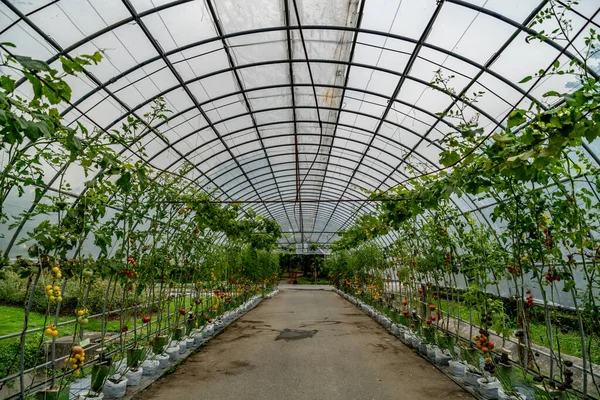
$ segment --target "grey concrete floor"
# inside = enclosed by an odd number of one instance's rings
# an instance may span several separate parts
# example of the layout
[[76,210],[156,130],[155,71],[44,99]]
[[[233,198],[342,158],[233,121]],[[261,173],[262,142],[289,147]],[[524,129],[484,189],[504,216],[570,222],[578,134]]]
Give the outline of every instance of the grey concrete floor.
[[172,374],[161,379],[135,397],[144,400],[157,399],[225,399],[307,399],[468,399],[473,398],[431,365],[413,352],[365,314],[326,287],[312,288],[285,285],[276,297],[264,301],[214,339],[201,351],[192,356]]

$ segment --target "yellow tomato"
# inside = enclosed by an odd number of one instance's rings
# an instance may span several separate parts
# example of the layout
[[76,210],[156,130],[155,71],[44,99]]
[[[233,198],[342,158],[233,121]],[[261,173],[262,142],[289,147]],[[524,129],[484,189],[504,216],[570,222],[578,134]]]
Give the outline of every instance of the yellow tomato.
[[53,267],[52,270],[52,272],[56,274],[60,273],[60,271],[59,267]]
[[55,291],[60,291],[60,287],[58,286],[54,286],[52,289]]
[[46,291],[48,291],[52,290],[52,285],[46,285],[45,288]]
[[53,330],[50,328],[46,328],[44,332],[46,335],[51,336],[52,336],[52,334]]
[[85,312],[83,311],[85,310],[78,310],[77,313],[78,316],[83,316]]
[[56,297],[52,295],[48,297],[48,299],[50,302],[54,302],[56,298],[54,298]]
[[52,336],[55,337],[57,337],[59,333],[58,332],[57,330],[53,330],[52,332]]

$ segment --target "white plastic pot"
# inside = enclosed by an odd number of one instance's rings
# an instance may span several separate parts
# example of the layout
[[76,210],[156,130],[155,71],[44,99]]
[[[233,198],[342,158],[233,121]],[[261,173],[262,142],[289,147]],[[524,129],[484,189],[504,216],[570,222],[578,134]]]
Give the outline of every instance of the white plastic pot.
[[202,331],[198,331],[193,337],[194,345],[198,345],[202,340],[203,339],[203,335]]
[[170,355],[168,354],[160,354],[155,356],[154,355],[154,360],[158,361],[159,363],[159,368],[165,368],[169,366],[170,364]]
[[449,370],[450,374],[457,377],[461,377],[465,375],[466,366],[463,362],[451,360],[448,364],[449,364]]
[[479,387],[478,379],[482,378],[481,374],[472,372],[468,368],[465,372],[465,383],[466,383],[477,388]]
[[421,339],[419,337],[415,336],[414,335],[411,339],[411,346],[417,349],[419,349],[419,348],[421,344]]
[[91,391],[78,395],[77,400],[100,400],[104,399],[104,394],[102,393],[97,393],[93,391]]
[[140,384],[143,374],[143,367],[142,369],[141,367],[136,370],[129,370],[126,374],[127,382],[127,386],[136,386]]
[[479,391],[484,398],[493,400],[498,399],[498,392],[501,387],[501,385],[497,378],[493,377],[483,377],[477,380],[479,386]]
[[175,361],[179,360],[180,356],[179,355],[180,350],[179,346],[175,347],[170,347],[166,349],[166,354],[168,354],[171,361]]
[[449,352],[438,348],[436,350],[435,359],[436,364],[442,366],[447,366],[452,358]]
[[178,345],[179,349],[179,353],[182,354],[186,352],[187,348],[187,344],[185,339],[181,340]]
[[115,383],[110,378],[106,380],[103,390],[104,397],[115,398],[120,398],[124,396],[126,392],[128,382],[127,378],[122,378],[120,382]]
[[426,343],[421,342],[421,343],[418,348],[419,353],[426,356],[427,354],[427,348],[428,344]]
[[145,360],[141,365],[142,370],[143,368],[143,375],[147,376],[154,375],[158,370],[160,366],[160,362],[157,360]]
[[427,358],[433,361],[437,360],[436,359],[436,354],[437,346],[433,345],[426,345],[426,350]]
[[505,390],[501,388],[499,389],[498,390],[498,399],[501,400],[527,400],[527,397],[524,395],[519,393],[518,396],[512,396],[508,394],[504,391]]
[[189,338],[185,339],[186,343],[186,348],[189,349],[193,348],[195,343],[195,341],[194,337],[187,337]]

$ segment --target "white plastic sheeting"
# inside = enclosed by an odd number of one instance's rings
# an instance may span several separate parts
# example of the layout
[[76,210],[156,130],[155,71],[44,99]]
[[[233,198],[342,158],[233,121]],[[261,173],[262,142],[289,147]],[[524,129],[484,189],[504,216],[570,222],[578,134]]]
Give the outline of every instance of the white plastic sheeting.
[[[162,169],[178,169],[186,160],[195,165],[188,176],[209,191],[219,186],[223,200],[268,201],[253,208],[278,220],[288,237],[283,242],[330,242],[337,237],[335,232],[350,225],[356,216],[373,208],[365,202],[318,202],[314,200],[361,200],[367,197],[363,190],[377,190],[400,184],[413,174],[437,168],[441,148],[438,141],[456,122],[436,114],[456,105],[457,100],[429,87],[436,71],[455,76],[451,83],[455,91],[484,92],[474,107],[467,107],[467,114],[477,115],[488,131],[500,126],[513,106],[526,107],[548,90],[564,91],[573,86],[568,77],[555,75],[532,88],[533,81],[521,84],[522,78],[550,65],[557,56],[563,66],[569,58],[560,54],[562,43],[528,41],[521,25],[530,21],[532,12],[543,5],[536,0],[301,0],[2,0],[0,7],[0,42],[13,42],[17,53],[56,63],[56,54],[78,55],[103,50],[106,59],[76,78],[67,78],[73,89],[72,105],[64,109],[64,119],[98,129],[115,129],[130,113],[142,119],[156,96],[163,96],[172,112],[169,122],[158,126],[164,139],[151,135],[143,139],[150,163]],[[569,14],[574,31],[600,25],[597,0],[581,0]],[[81,171],[73,165],[65,172],[75,194],[83,190]],[[566,50],[572,53],[583,47],[583,33]],[[553,30],[555,22],[549,20],[535,29]],[[478,205],[470,200],[459,203],[466,211]],[[439,12],[427,36],[425,30],[439,7]],[[124,150],[125,157],[139,157]],[[22,86],[18,94],[29,95]]]

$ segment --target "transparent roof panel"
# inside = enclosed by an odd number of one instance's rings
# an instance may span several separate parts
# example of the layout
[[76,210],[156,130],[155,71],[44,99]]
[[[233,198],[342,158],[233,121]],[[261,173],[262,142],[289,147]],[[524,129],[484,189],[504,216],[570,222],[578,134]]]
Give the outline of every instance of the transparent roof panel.
[[[158,168],[175,171],[188,161],[195,167],[187,173],[197,186],[209,190],[219,187],[222,199],[248,201],[247,205],[277,219],[286,233],[294,234],[281,242],[315,241],[325,243],[335,240],[337,230],[349,226],[356,217],[373,209],[364,190],[385,189],[405,182],[415,174],[439,168],[440,140],[455,128],[455,120],[438,114],[465,105],[466,116],[477,117],[487,133],[502,126],[513,107],[541,103],[548,107],[542,95],[549,90],[565,91],[577,88],[569,77],[557,75],[520,84],[522,79],[559,61],[562,69],[584,44],[584,34],[577,35],[571,43],[528,40],[533,31],[527,27],[545,4],[536,0],[509,1],[501,0],[436,1],[340,0],[176,0],[31,0],[3,2],[0,8],[0,41],[15,43],[17,53],[44,60],[57,67],[59,55],[75,56],[103,50],[104,60],[78,76],[66,78],[73,90],[71,102],[60,110],[68,123],[80,122],[90,129],[117,129],[128,116],[142,119],[156,97],[163,97],[169,110],[168,122],[153,121],[152,131],[139,141],[145,148],[145,159]],[[575,33],[600,24],[597,0],[581,0],[569,14]],[[489,206],[488,199],[454,199],[464,211]],[[451,78],[452,94],[431,89],[437,73]],[[66,167],[65,180],[76,183],[85,180],[79,165]],[[482,93],[475,104],[464,104],[461,93]],[[47,183],[56,189],[58,170],[48,173]],[[555,30],[556,21],[548,20],[534,29]],[[595,161],[599,150],[597,142],[586,146]],[[143,156],[115,147],[133,160]],[[23,85],[16,90],[25,98],[31,95]],[[82,184],[73,184],[75,196],[84,188]],[[598,71],[600,58],[589,67]]]

